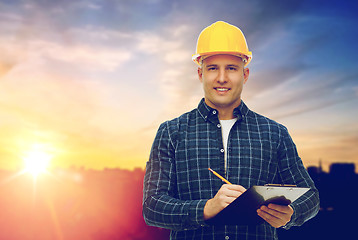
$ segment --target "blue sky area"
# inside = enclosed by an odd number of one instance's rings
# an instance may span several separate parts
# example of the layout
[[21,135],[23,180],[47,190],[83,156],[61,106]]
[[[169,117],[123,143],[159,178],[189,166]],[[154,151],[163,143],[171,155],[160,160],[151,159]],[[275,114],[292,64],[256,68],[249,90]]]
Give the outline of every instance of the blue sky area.
[[250,67],[250,78],[244,89],[243,99],[250,108],[287,126],[306,165],[317,165],[320,158],[326,170],[331,162],[358,162],[358,110],[358,48],[356,43],[358,39],[358,1],[303,1],[299,0],[245,1],[171,1],[161,0],[105,1],[85,0],[41,1],[0,1],[0,132],[0,168],[21,168],[21,153],[31,148],[32,144],[42,144],[46,150],[53,154],[53,166],[83,166],[89,168],[120,167],[129,168],[144,167],[156,130],[161,122],[175,117],[196,107],[203,94],[201,85],[196,74],[196,66],[191,60],[198,35],[202,29],[216,21],[223,20],[239,27],[244,33],[253,56]]

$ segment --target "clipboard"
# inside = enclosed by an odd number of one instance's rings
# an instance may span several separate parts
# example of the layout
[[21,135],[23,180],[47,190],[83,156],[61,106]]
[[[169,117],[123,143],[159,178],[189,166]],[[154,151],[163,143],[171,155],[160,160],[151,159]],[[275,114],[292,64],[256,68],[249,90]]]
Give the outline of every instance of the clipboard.
[[263,205],[267,205],[270,203],[281,205],[288,205],[293,202],[309,190],[311,188],[305,188],[297,187],[293,185],[279,185],[275,184],[269,185],[262,186],[253,186],[247,190],[230,204],[220,212],[214,217],[206,221],[209,225],[255,225],[263,223],[264,221],[261,217],[257,215],[257,209]]

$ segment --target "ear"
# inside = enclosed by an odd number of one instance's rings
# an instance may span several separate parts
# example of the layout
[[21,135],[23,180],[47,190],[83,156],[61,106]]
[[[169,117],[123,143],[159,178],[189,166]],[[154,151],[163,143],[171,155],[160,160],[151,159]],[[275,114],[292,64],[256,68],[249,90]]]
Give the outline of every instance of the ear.
[[244,70],[244,84],[248,81],[249,75],[249,68],[244,68],[243,72]]
[[203,83],[202,76],[203,72],[202,74],[202,68],[200,67],[198,67],[197,74],[198,72],[198,77],[201,83],[202,81]]

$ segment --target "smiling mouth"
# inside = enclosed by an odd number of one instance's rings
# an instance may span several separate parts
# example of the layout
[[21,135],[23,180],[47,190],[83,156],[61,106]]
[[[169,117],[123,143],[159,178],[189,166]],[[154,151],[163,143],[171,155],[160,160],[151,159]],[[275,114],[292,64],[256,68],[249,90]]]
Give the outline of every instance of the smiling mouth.
[[222,92],[226,92],[230,90],[229,88],[224,88],[220,87],[222,88],[218,87],[213,89],[217,90],[215,91]]

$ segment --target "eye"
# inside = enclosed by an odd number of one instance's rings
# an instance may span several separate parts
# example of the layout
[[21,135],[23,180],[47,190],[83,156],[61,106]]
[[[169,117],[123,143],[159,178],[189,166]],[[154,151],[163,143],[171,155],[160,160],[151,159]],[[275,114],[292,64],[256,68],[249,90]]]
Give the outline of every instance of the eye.
[[232,66],[229,66],[228,65],[227,70],[232,71],[237,71],[237,67]]
[[217,67],[213,66],[209,67],[206,69],[209,71],[213,71],[217,70]]

